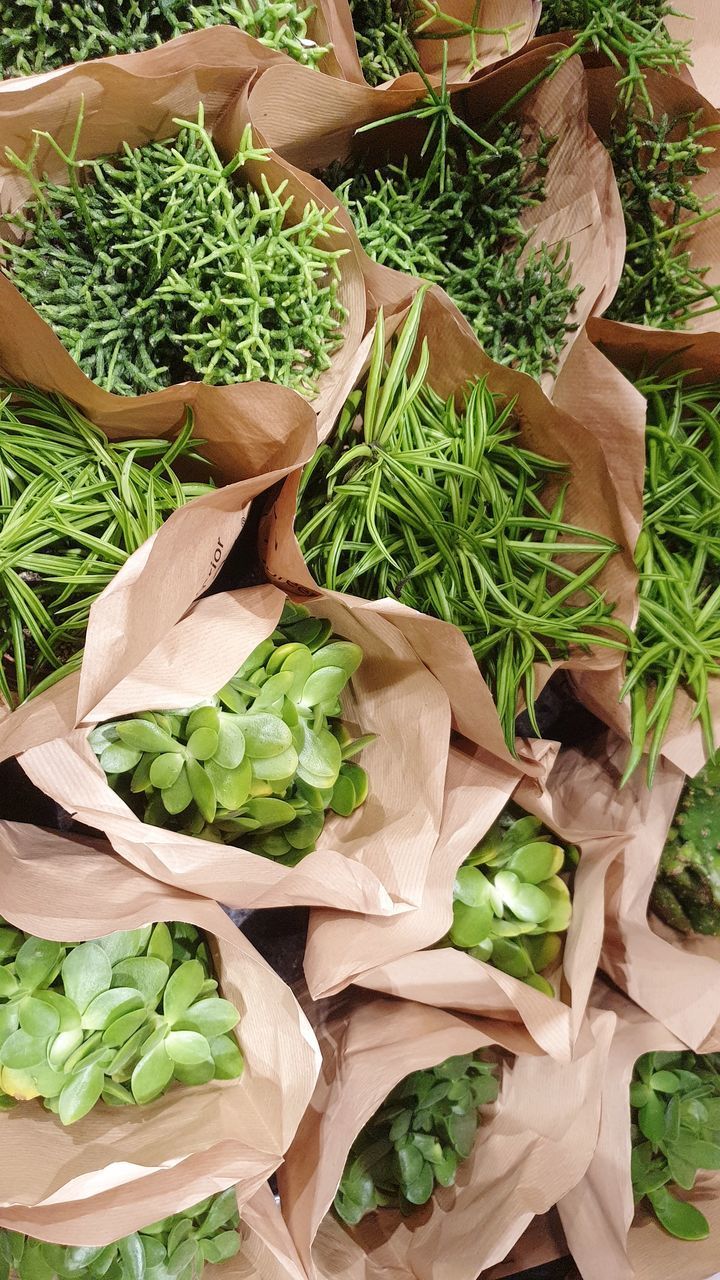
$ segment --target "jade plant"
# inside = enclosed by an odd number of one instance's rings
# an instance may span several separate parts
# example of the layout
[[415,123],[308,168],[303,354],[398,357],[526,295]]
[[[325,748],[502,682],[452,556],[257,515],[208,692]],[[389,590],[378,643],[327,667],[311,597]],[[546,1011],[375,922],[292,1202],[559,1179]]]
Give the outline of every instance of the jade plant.
[[395,1087],[384,1103],[359,1134],[350,1151],[333,1206],[342,1222],[355,1227],[365,1215],[379,1208],[396,1208],[407,1214],[428,1202],[436,1187],[453,1186],[459,1165],[472,1153],[480,1120],[480,1108],[496,1100],[499,1088],[495,1065],[473,1054],[455,1056],[434,1067],[413,1072]]
[[[202,103],[195,121],[176,120],[178,136],[133,148],[127,144],[115,155],[87,161],[77,158],[83,127],[82,109],[67,153],[50,135],[38,133],[25,159],[8,150],[9,161],[30,187],[29,201],[7,219],[14,234],[2,242],[8,271],[15,285],[53,330],[87,376],[108,391],[123,394],[147,393],[190,378],[217,385],[256,380],[273,380],[312,397],[319,377],[342,342],[346,312],[339,299],[339,260],[345,250],[334,248],[334,214],[310,200],[299,210],[284,181],[273,187],[263,169],[271,153],[255,144],[248,124],[233,155],[222,159],[205,124]],[[56,183],[38,165],[40,144],[51,146],[67,171]],[[257,186],[246,179],[245,166],[259,166]]]
[[201,1280],[206,1264],[220,1263],[234,1257],[240,1249],[238,1204],[233,1187],[184,1211],[177,1213],[104,1246],[66,1246],[43,1241],[18,1232],[0,1229],[0,1280],[142,1280]]
[[709,762],[696,777],[687,779],[661,858],[651,900],[652,909],[672,927],[684,933],[720,936],[720,807],[718,803],[718,790],[720,786],[720,758]]
[[39,1097],[64,1125],[75,1124],[101,1100],[110,1106],[146,1104],[161,1096],[174,1083],[200,1085],[214,1079],[237,1079],[243,1071],[243,1055],[232,1033],[240,1018],[233,1004],[218,996],[208,944],[196,927],[185,923],[158,923],[80,943],[65,943],[34,937],[0,920],[0,1104],[4,1109]]
[[250,654],[233,678],[210,700],[194,708],[171,712],[146,712],[140,716],[104,723],[90,733],[90,742],[112,784],[146,822],[217,842],[238,844],[292,866],[313,849],[323,827],[328,809],[345,818],[367,799],[368,775],[350,759],[372,740],[372,734],[353,739],[341,719],[340,695],[363,658],[359,646],[333,637],[329,621],[311,616],[304,607],[286,603],[278,628]]
[[663,1227],[672,1235],[684,1240],[697,1240],[709,1236],[709,1225],[703,1213],[693,1204],[677,1197],[673,1190],[692,1191],[699,1170],[720,1170],[720,1054],[701,1055],[689,1052],[650,1052],[637,1060],[630,1089],[632,1154],[631,1168],[633,1189],[636,1204],[645,1201]]
[[503,815],[468,857],[457,872],[453,894],[453,922],[446,941],[552,997],[556,992],[542,972],[555,963],[562,951],[562,936],[570,923],[572,908],[569,887],[559,873],[573,866],[577,859],[577,849],[556,844],[538,819],[528,815],[514,819],[509,813]]

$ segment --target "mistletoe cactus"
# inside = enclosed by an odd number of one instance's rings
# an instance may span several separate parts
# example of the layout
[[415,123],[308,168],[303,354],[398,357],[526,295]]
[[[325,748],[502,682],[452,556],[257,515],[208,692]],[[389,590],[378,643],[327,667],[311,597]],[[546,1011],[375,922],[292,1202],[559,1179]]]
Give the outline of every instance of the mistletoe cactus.
[[206,1264],[220,1263],[236,1256],[240,1247],[238,1206],[234,1187],[207,1199],[191,1208],[149,1225],[106,1246],[65,1246],[42,1241],[17,1232],[0,1230],[0,1280],[101,1280],[193,1280],[200,1280]]
[[720,785],[720,759],[709,762],[697,776],[687,780],[661,859],[651,901],[652,908],[672,927],[682,932],[720,936],[720,809],[718,805],[718,789]]
[[340,696],[364,656],[358,645],[333,638],[329,621],[312,617],[306,609],[287,602],[277,630],[251,653],[231,681],[211,700],[195,708],[173,712],[147,712],[138,717],[105,723],[92,732],[89,740],[111,782],[147,822],[220,843],[240,842],[249,850],[293,865],[313,849],[323,828],[327,810],[348,817],[367,797],[368,781],[365,771],[349,759],[373,739],[370,735],[353,739],[341,719]]
[[569,888],[559,873],[577,860],[577,850],[554,843],[538,819],[527,815],[516,819],[505,813],[465,861],[457,873],[453,895],[453,921],[447,941],[452,945],[523,981],[551,997],[555,994],[552,986],[542,973],[558,959],[562,949],[562,935],[568,928],[572,910]]
[[472,1054],[451,1057],[436,1067],[416,1071],[399,1083],[356,1139],[350,1151],[334,1203],[335,1210],[341,1220],[352,1227],[373,1210],[386,1207],[398,1208],[406,1215],[429,1200],[436,1186],[453,1186],[459,1165],[471,1154],[478,1129],[480,1108],[496,1100],[499,1088],[495,1066]]
[[0,1103],[4,1108],[39,1097],[65,1126],[79,1121],[102,1099],[108,1105],[146,1104],[157,1099],[174,1081],[188,1085],[204,1084],[213,1079],[237,1079],[243,1071],[243,1056],[232,1032],[240,1018],[235,1006],[218,996],[208,946],[201,933],[190,924],[162,922],[80,943],[63,943],[31,936],[0,920]]

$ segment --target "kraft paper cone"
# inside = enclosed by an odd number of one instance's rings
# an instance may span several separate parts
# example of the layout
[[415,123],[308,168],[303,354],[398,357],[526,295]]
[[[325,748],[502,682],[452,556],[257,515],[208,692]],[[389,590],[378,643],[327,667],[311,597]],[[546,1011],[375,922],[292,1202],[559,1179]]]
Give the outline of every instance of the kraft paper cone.
[[[558,138],[549,155],[544,201],[523,213],[521,224],[534,234],[525,253],[543,241],[550,246],[569,241],[572,267],[571,283],[584,288],[571,318],[579,328],[568,334],[560,365],[586,318],[602,312],[613,297],[621,271],[625,240],[622,212],[609,158],[588,123],[585,75],[579,58],[570,60],[558,74],[524,97],[514,114],[521,123],[530,149],[540,135]],[[257,133],[285,159],[306,172],[319,172],[335,160],[347,161],[352,155],[399,162],[406,155],[418,157],[427,130],[423,123],[404,120],[381,130],[355,134],[364,125],[410,109],[427,91],[418,75],[404,75],[395,87],[379,92],[368,87],[325,78],[320,84],[305,67],[271,68],[250,88],[249,112]],[[548,50],[543,46],[477,75],[469,85],[454,87],[454,106],[481,134],[490,118],[544,66]],[[367,288],[376,305],[392,309],[405,305],[417,287],[417,280],[376,264],[360,251]],[[353,228],[348,215],[340,211],[337,218],[348,231]],[[333,199],[317,180],[310,189]],[[471,335],[470,325],[456,314],[464,330]]]
[[[656,330],[597,319],[588,324],[587,339],[578,350],[578,365],[567,366],[558,380],[554,399],[569,411],[581,412],[592,432],[610,431],[618,444],[615,462],[611,464],[616,480],[632,454],[633,466],[632,492],[637,495],[637,477],[644,474],[644,443],[642,465],[637,456],[645,401],[622,374],[632,377],[662,362],[663,372],[688,371],[688,384],[720,379],[720,349],[716,334]],[[630,713],[628,700],[619,702],[624,677],[620,665],[613,670],[573,673],[572,679],[580,699],[616,732],[630,739]],[[701,769],[707,758],[700,722],[691,720],[695,703],[683,689],[678,690],[661,754],[681,771],[693,775]],[[720,681],[710,681],[709,698],[716,739],[720,742]],[[619,429],[624,422],[633,433],[633,444],[623,438]],[[594,368],[606,376],[603,391],[592,377]],[[587,365],[582,360],[594,347],[594,354]]]
[[565,1256],[568,1251],[556,1210],[552,1210],[547,1214],[536,1217],[501,1264],[484,1271],[480,1280],[504,1280],[508,1277],[516,1277],[525,1271],[543,1266]]
[[[551,404],[535,381],[491,360],[468,332],[441,290],[433,289],[426,295],[420,319],[417,350],[426,338],[429,356],[427,381],[443,397],[459,393],[471,378],[487,378],[489,389],[516,402],[520,443],[531,450],[567,464],[570,476],[565,511],[568,522],[611,538],[621,549],[610,560],[595,583],[615,605],[616,616],[629,626],[635,621],[637,574],[632,553],[640,527],[644,462],[644,416],[635,411],[632,419],[609,412],[600,426],[595,417],[586,425],[575,396],[568,401],[574,417],[562,406]],[[491,695],[465,639],[457,629],[439,621],[433,623],[438,642],[422,650],[420,637],[414,634],[421,616],[397,604],[383,603],[448,692],[457,731],[504,762],[511,763]],[[289,584],[310,591],[318,590],[293,534],[299,473],[288,478],[261,527],[262,552],[268,576],[282,586]],[[561,666],[578,673],[620,672],[622,651],[597,647],[552,664],[536,664],[535,673],[538,693]],[[583,337],[569,358],[574,380],[581,381],[591,367],[593,376],[608,365]],[[356,383],[360,381],[368,360],[372,336],[363,345],[365,363],[356,362]],[[518,744],[524,770],[538,772],[531,754]],[[612,705],[617,700],[612,689],[607,695]],[[404,318],[397,314],[390,329]]]
[[[605,878],[623,847],[623,833],[607,834],[589,821],[579,790],[571,807],[556,804],[553,784],[556,745],[537,741],[531,745],[543,769],[543,777],[517,783],[517,778],[478,752],[473,756],[453,747],[449,762],[443,823],[419,910],[402,917],[381,920],[316,910],[311,915],[304,969],[310,991],[316,999],[336,992],[350,981],[377,992],[465,1013],[522,1023],[539,1046],[556,1060],[569,1061],[580,1032],[603,941]],[[537,817],[564,842],[577,845],[581,855],[573,886],[573,917],[566,936],[562,961],[546,974],[558,991],[556,1000],[458,949],[434,946],[445,936],[452,922],[452,892],[457,869],[512,799],[522,810]]]
[[690,43],[691,66],[683,72],[683,78],[690,80],[701,94],[715,106],[720,108],[720,84],[717,73],[717,51],[720,44],[720,14],[715,7],[702,0],[682,0],[677,12],[664,20],[673,38]]
[[571,1252],[583,1280],[699,1280],[711,1277],[720,1257],[720,1174],[700,1173],[690,1198],[710,1221],[711,1235],[704,1241],[684,1242],[671,1237],[644,1207],[634,1210],[630,1169],[631,1153],[629,1087],[635,1062],[644,1052],[681,1050],[683,1046],[671,1033],[617,993],[599,984],[594,999],[603,1010],[615,1012],[617,1020],[602,1091],[602,1115],[597,1146],[584,1179],[558,1203],[561,1221]]
[[[475,1280],[481,1270],[502,1260],[537,1213],[544,1212],[578,1182],[588,1165],[597,1140],[600,1089],[615,1018],[602,1013],[585,1026],[576,1062],[564,1066],[541,1054],[523,1029],[488,1020],[464,1018],[414,1003],[361,999],[338,1024],[329,1023],[322,1031],[323,1069],[312,1101],[278,1175],[283,1210],[300,1257],[312,1280],[387,1280]],[[430,1204],[408,1219],[389,1209],[369,1215],[355,1230],[345,1229],[334,1217],[331,1207],[352,1142],[395,1085],[412,1071],[438,1064],[449,1056],[494,1046],[517,1056],[503,1066],[501,1096],[493,1109],[485,1112],[472,1155],[460,1167],[455,1188],[437,1189]]]
[[[188,707],[215,693],[231,678],[251,651],[275,629],[286,595],[270,584],[202,599],[127,678],[121,678],[83,720],[75,719],[77,676],[70,677],[30,702],[31,714],[14,734],[7,733],[4,750],[16,754],[31,780],[83,824],[104,830],[117,852],[142,871],[175,886],[241,908],[318,904],[354,911],[390,913],[418,904],[440,828],[450,735],[450,708],[444,689],[382,606],[355,605],[352,600],[323,593],[307,603],[311,613],[330,619],[334,632],[361,645],[365,658],[343,697],[343,717],[361,732],[376,732],[377,740],[360,756],[371,780],[368,800],[347,819],[330,814],[316,850],[291,869],[235,846],[216,844],[142,823],[110,787],[86,737],[96,723],[138,711]],[[410,754],[407,750],[408,726],[425,725]],[[143,631],[145,617],[133,612],[125,625]],[[182,563],[182,547],[176,546],[177,563]]]
[[[124,142],[136,146],[177,135],[176,118],[192,119],[202,101],[206,120],[221,153],[230,157],[238,147],[247,118],[242,107],[243,91],[261,68],[278,59],[237,29],[219,26],[178,39],[159,49],[70,67],[29,86],[12,80],[0,96],[0,211],[14,211],[28,198],[29,185],[5,157],[8,146],[24,159],[33,143],[33,130],[48,130],[65,149],[71,142],[80,106],[84,100],[84,122],[77,154],[83,160],[120,151]],[[19,361],[52,361],[73,386],[72,396],[100,425],[122,406],[137,404],[150,416],[168,397],[168,391],[137,397],[120,397],[102,391],[85,377],[49,327],[21,297],[9,278],[0,274],[0,328],[7,333]],[[350,237],[340,227],[332,236],[333,248],[349,250],[340,260],[339,300],[346,310],[342,345],[318,383],[314,406],[321,414],[364,332],[366,304],[363,280]],[[299,221],[312,193],[300,177],[277,155],[263,163],[249,162],[243,169],[250,182],[259,184],[261,172],[273,188],[286,181],[285,198],[293,198],[287,221]],[[66,167],[46,142],[38,152],[37,167],[58,182],[66,179]],[[200,394],[196,383],[171,387],[176,402]],[[282,57],[280,70],[286,70],[293,60]],[[326,79],[308,71],[315,82]],[[217,388],[203,387],[203,392],[217,393]],[[231,124],[225,117],[233,106]]]
[[571,750],[561,752],[550,779],[549,792],[558,817],[579,811],[588,827],[605,833],[605,841],[621,842],[622,855],[608,867],[605,933],[600,966],[629,997],[692,1049],[698,1050],[720,1040],[720,938],[686,936],[668,927],[648,909],[659,861],[685,781],[684,775],[667,761],[660,761],[652,789],[648,790],[639,769],[621,791],[619,785],[627,754],[627,743],[609,734],[590,756]]
[[47,939],[81,941],[154,922],[180,920],[203,929],[211,942],[220,992],[242,1012],[237,1032],[245,1057],[245,1071],[239,1081],[215,1081],[197,1088],[176,1087],[147,1107],[114,1108],[101,1105],[68,1129],[36,1101],[0,1113],[4,1177],[0,1178],[0,1225],[62,1243],[106,1243],[237,1183],[240,1204],[250,1199],[280,1162],[310,1098],[319,1065],[316,1041],[293,996],[217,905],[160,884],[114,858],[97,842],[84,842],[19,824],[1,823],[0,828],[0,914],[16,927]]

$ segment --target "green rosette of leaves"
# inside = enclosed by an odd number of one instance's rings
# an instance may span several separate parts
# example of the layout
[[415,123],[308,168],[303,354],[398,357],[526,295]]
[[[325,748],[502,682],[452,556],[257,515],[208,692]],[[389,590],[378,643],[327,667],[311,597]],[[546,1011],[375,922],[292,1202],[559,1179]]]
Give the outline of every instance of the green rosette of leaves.
[[240,1018],[233,1004],[218,996],[207,942],[194,926],[180,922],[158,923],[80,943],[63,943],[35,937],[0,921],[0,1105],[4,1108],[39,1097],[64,1125],[76,1123],[101,1100],[109,1105],[145,1105],[162,1095],[174,1083],[199,1086],[213,1079],[237,1079],[243,1072],[243,1055],[232,1033]]
[[675,1187],[687,1192],[693,1190],[698,1170],[720,1170],[720,1054],[699,1055],[689,1052],[650,1052],[637,1060],[630,1089],[632,1152],[631,1170],[634,1196],[637,1204],[645,1201],[663,1227],[673,1236],[689,1241],[705,1238],[709,1233],[709,1224],[698,1208],[672,1194]]
[[351,1148],[334,1202],[335,1213],[349,1226],[357,1225],[365,1215],[379,1208],[395,1208],[408,1215],[431,1198],[436,1186],[453,1186],[459,1165],[471,1154],[479,1125],[479,1109],[497,1098],[499,1085],[494,1064],[481,1060],[477,1054],[454,1056],[433,1068],[416,1071],[401,1081],[359,1135]]
[[368,791],[368,774],[350,759],[374,738],[370,735],[353,739],[341,719],[340,695],[364,657],[358,645],[333,638],[329,621],[311,616],[305,608],[287,602],[277,630],[251,653],[231,681],[209,702],[184,712],[146,712],[138,717],[105,723],[90,733],[90,741],[110,781],[146,822],[219,843],[240,843],[249,850],[293,866],[314,848],[329,810],[346,818],[365,801]]
[[446,942],[553,997],[556,992],[542,973],[556,962],[562,951],[563,935],[569,926],[572,910],[570,890],[559,874],[577,861],[577,850],[556,844],[537,818],[527,815],[514,819],[506,813],[492,828],[458,870],[453,891],[453,922]]
[[238,1205],[234,1187],[220,1194],[210,1197],[193,1207],[152,1224],[105,1246],[65,1246],[42,1241],[20,1233],[0,1229],[0,1280],[101,1280],[200,1280],[206,1265],[225,1261],[235,1256],[240,1248]]

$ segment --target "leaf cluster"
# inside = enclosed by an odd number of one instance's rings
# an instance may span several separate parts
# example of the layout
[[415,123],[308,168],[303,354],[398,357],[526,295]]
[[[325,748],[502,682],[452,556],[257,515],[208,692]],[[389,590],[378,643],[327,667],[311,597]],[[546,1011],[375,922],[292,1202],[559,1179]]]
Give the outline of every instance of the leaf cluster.
[[76,1123],[101,1100],[112,1106],[147,1104],[162,1095],[174,1081],[188,1085],[204,1084],[213,1079],[236,1079],[242,1074],[243,1058],[235,1038],[229,1034],[240,1020],[235,1006],[218,996],[207,943],[194,926],[176,922],[117,932],[85,943],[63,943],[37,938],[0,921],[0,1105],[8,1107],[40,1096],[64,1126]]
[[703,1239],[709,1234],[708,1222],[696,1206],[675,1197],[672,1188],[692,1191],[699,1170],[720,1170],[720,1054],[698,1055],[691,1052],[657,1052],[643,1055],[636,1063],[630,1098],[632,1113],[632,1182],[636,1203],[646,1199],[659,1222],[671,1235],[686,1240]]
[[192,433],[193,422],[190,410],[175,440],[145,439],[111,441],[67,400],[35,389],[0,385],[0,686],[0,695],[10,705],[47,686],[78,666],[91,605],[132,552],[150,537],[173,511],[212,486],[180,481],[175,469],[190,461],[201,462]]
[[457,874],[453,892],[453,922],[448,937],[449,943],[523,981],[549,996],[554,996],[553,986],[541,973],[557,960],[562,950],[562,935],[569,926],[572,910],[570,891],[559,873],[573,864],[578,852],[554,843],[538,819],[528,815],[514,819],[506,812],[466,859]]
[[186,711],[145,713],[140,717],[104,723],[90,733],[90,742],[110,780],[141,813],[146,822],[221,843],[240,842],[250,850],[293,865],[314,848],[328,810],[347,817],[367,798],[368,782],[365,771],[349,759],[373,738],[351,739],[341,720],[340,695],[363,658],[358,645],[333,638],[329,621],[311,617],[306,609],[287,602],[277,630],[254,650],[230,682],[210,702]]
[[224,24],[236,26],[268,47],[282,51],[300,62],[316,67],[329,50],[309,39],[308,28],[316,9],[314,3],[300,4],[293,0],[183,0],[93,0],[92,5],[77,0],[7,0],[3,5],[3,24],[0,33],[0,75],[4,77],[37,73],[75,62],[150,49],[188,31]]
[[461,38],[469,41],[469,56],[466,68],[467,75],[482,66],[478,45],[478,38],[487,35],[503,36],[507,54],[511,53],[511,35],[517,23],[500,27],[483,25],[484,0],[476,0],[469,18],[462,18],[445,10],[438,0],[349,0],[360,61],[364,77],[369,84],[376,86],[419,68],[417,41],[451,41]]
[[[196,121],[178,121],[179,136],[95,160],[77,160],[83,111],[67,154],[49,135],[39,133],[26,160],[9,151],[10,161],[31,185],[30,201],[8,220],[20,238],[2,241],[13,282],[48,324],[88,377],[107,390],[122,394],[149,392],[191,378],[218,385],[264,379],[290,386],[310,397],[341,342],[345,312],[338,295],[340,250],[332,249],[333,214],[309,201],[301,212],[286,193],[287,179],[273,191],[262,168],[270,152],[254,146],[250,126],[245,129],[237,152],[225,165],[205,128],[202,103]],[[68,168],[64,186],[37,172],[37,155],[43,138]],[[243,168],[251,161],[262,166],[257,186],[245,179]]]
[[389,1207],[409,1213],[429,1200],[436,1186],[453,1186],[459,1165],[471,1154],[479,1124],[479,1110],[496,1099],[499,1085],[494,1064],[482,1060],[478,1055],[468,1054],[450,1058],[433,1068],[416,1071],[401,1081],[353,1143],[334,1202],[335,1211],[346,1225],[354,1226],[375,1209]]
[[632,718],[632,751],[624,776],[625,781],[641,761],[647,735],[651,734],[647,773],[651,783],[665,737],[678,688],[683,688],[694,702],[692,718],[700,721],[709,754],[716,748],[708,687],[720,668],[720,383],[691,384],[684,373],[665,374],[659,368],[635,380],[647,403],[643,528],[634,554],[640,576],[638,623],[627,661],[627,677],[620,696],[630,695]]
[[720,785],[720,760],[710,760],[696,776],[687,779],[661,858],[651,898],[651,906],[670,926],[684,933],[698,933],[710,936],[720,936],[720,807],[717,802]]
[[520,446],[514,406],[493,395],[484,378],[469,384],[456,399],[440,397],[427,382],[428,351],[417,339],[423,299],[422,290],[416,297],[386,365],[384,321],[379,315],[367,380],[347,400],[333,438],[319,449],[302,476],[297,523],[299,542],[316,579],[331,590],[352,591],[372,600],[387,596],[458,626],[464,632],[494,695],[508,745],[514,751],[514,725],[521,690],[534,724],[534,665],[595,644],[624,646],[626,639],[605,633],[608,626],[620,630],[595,580],[617,548],[609,540],[568,523],[563,517],[566,482],[548,503],[546,488],[565,468]]
[[150,1280],[200,1280],[206,1264],[218,1263],[236,1256],[240,1247],[238,1206],[234,1187],[209,1198],[191,1208],[159,1221],[106,1246],[66,1246],[49,1243],[17,1232],[0,1229],[0,1280]]
[[406,156],[400,164],[385,163],[375,168],[359,157],[344,167],[335,166],[322,176],[348,210],[362,245],[372,260],[441,285],[464,313],[487,352],[495,359],[512,365],[537,378],[555,367],[568,335],[576,326],[571,316],[582,287],[572,285],[568,244],[533,243],[521,220],[523,213],[544,200],[546,165],[554,141],[541,135],[530,148],[517,121],[505,122],[492,138],[479,136],[456,112],[443,86],[399,118],[429,122],[419,166]]

